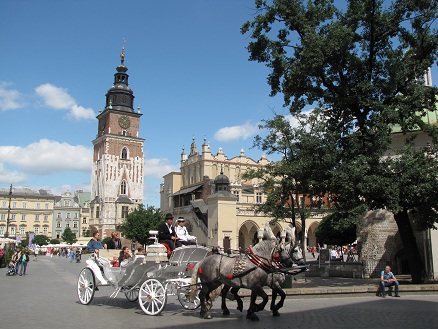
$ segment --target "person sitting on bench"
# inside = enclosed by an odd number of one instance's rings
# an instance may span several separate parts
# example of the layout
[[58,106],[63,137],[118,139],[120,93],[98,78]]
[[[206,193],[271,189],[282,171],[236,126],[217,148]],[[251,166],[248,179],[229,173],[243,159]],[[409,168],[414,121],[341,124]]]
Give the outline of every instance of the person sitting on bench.
[[381,278],[379,283],[382,297],[386,297],[386,293],[385,288],[388,287],[395,286],[395,293],[394,297],[400,297],[399,292],[399,285],[397,280],[393,273],[391,272],[391,268],[390,266],[386,266],[385,268],[386,269],[381,272]]

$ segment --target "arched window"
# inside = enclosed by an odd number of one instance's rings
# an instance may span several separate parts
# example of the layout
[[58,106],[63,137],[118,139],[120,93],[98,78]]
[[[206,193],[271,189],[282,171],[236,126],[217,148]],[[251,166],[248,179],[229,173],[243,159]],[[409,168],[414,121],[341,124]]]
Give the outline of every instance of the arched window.
[[126,181],[122,181],[120,188],[120,194],[126,195]]
[[128,157],[128,151],[126,147],[122,149],[121,155],[121,159],[126,160]]

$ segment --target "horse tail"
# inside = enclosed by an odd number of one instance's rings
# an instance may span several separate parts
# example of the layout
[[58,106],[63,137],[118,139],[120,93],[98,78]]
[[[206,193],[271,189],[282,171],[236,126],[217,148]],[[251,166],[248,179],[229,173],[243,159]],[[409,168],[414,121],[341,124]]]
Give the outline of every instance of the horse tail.
[[188,298],[194,298],[197,296],[198,286],[198,271],[202,261],[201,261],[197,263],[193,269],[191,277],[191,288],[188,296],[190,297]]
[[217,296],[221,295],[221,292],[223,288],[223,284],[220,284],[217,288],[212,291],[211,291],[209,295],[211,300],[213,301],[215,300]]

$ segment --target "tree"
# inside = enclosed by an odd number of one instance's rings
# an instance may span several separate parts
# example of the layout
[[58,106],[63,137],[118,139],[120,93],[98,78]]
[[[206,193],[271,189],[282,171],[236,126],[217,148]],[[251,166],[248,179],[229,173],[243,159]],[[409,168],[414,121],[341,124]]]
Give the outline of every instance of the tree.
[[[251,60],[265,63],[271,70],[268,76],[268,82],[271,87],[271,95],[283,94],[285,105],[294,116],[309,107],[318,107],[326,123],[326,130],[336,137],[336,150],[332,163],[328,163],[327,189],[333,196],[337,209],[344,212],[366,204],[369,209],[385,208],[393,212],[410,266],[413,282],[421,282],[425,275],[424,268],[414,236],[409,214],[419,226],[432,227],[436,221],[437,199],[433,200],[438,188],[437,179],[433,175],[436,165],[437,150],[435,146],[438,139],[437,127],[428,123],[424,116],[436,109],[438,91],[436,87],[424,87],[424,74],[432,64],[436,63],[438,55],[438,35],[436,25],[438,1],[395,0],[391,2],[380,0],[349,0],[345,8],[337,8],[331,0],[310,1],[288,0],[275,0],[270,4],[263,0],[255,0],[257,14],[252,22],[246,22],[242,27],[242,33],[250,33],[251,40],[248,46]],[[404,134],[417,130],[429,135],[434,144],[428,149],[414,149],[412,133],[406,141],[407,147],[396,150],[390,149],[391,133],[396,124]],[[421,192],[417,187],[419,180],[415,174],[422,179],[428,179],[427,183],[421,183]]]
[[[263,167],[248,171],[244,174],[243,179],[259,178],[259,187],[265,192],[266,200],[256,207],[258,211],[273,217],[273,221],[289,221],[296,227],[296,216],[299,216],[303,230],[306,224],[306,219],[311,211],[321,211],[321,202],[316,202],[312,207],[305,203],[305,199],[311,199],[322,200],[326,191],[324,183],[326,174],[326,161],[331,162],[330,138],[323,129],[325,127],[321,123],[318,111],[312,113],[297,115],[295,127],[286,116],[276,115],[273,119],[263,120],[259,128],[267,130],[267,135],[263,137],[259,135],[255,137],[254,146],[259,148],[268,154],[281,154],[281,160],[269,164]],[[304,238],[301,242],[304,248]],[[331,145],[335,146],[332,140]]]
[[357,222],[360,215],[364,213],[363,208],[357,208],[345,213],[339,212],[335,212],[323,218],[319,224],[315,233],[316,236],[320,244],[341,245],[341,246],[353,243],[356,239],[357,235],[356,231],[357,229]]
[[66,227],[62,235],[61,236],[62,240],[68,244],[72,244],[76,242],[77,241],[76,234],[72,232],[71,228],[70,227]]
[[145,209],[144,205],[139,205],[138,208],[128,214],[127,217],[123,223],[120,228],[122,234],[127,238],[138,242],[143,245],[150,243],[149,237],[150,237],[149,230],[157,230],[158,226],[163,222],[164,214],[158,209],[152,206],[148,206]]
[[47,245],[49,241],[48,237],[45,235],[36,235],[33,240],[33,244],[34,243],[40,246]]
[[50,242],[50,244],[55,245],[56,244],[60,244],[60,241],[57,239],[51,239]]

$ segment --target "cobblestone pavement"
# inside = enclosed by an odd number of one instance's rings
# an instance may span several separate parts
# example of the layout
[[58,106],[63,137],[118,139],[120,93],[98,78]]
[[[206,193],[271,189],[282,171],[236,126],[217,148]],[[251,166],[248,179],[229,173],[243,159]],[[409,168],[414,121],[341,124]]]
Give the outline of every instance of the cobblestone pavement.
[[[213,306],[213,320],[204,320],[199,318],[199,311],[184,310],[174,297],[170,297],[163,312],[157,316],[146,316],[136,303],[129,302],[122,293],[115,299],[108,298],[114,290],[110,287],[100,287],[90,305],[81,305],[78,301],[76,287],[78,274],[85,265],[84,260],[81,264],[70,263],[64,258],[40,257],[38,262],[31,261],[28,267],[28,275],[8,277],[4,268],[0,279],[0,329],[27,328],[61,329],[78,328],[94,328],[117,329],[125,327],[132,329],[141,328],[188,328],[195,329],[227,327],[229,329],[246,327],[255,328],[304,328],[308,329],[319,328],[350,328],[438,328],[438,318],[435,314],[438,304],[438,291],[429,291],[426,295],[420,291],[404,295],[400,298],[379,298],[371,294],[348,295],[325,294],[309,296],[289,296],[281,310],[281,316],[273,318],[268,310],[259,312],[260,322],[251,322],[245,318],[246,313],[241,313],[235,310],[235,302],[231,301],[227,302],[231,312],[231,316],[223,317],[220,310],[220,302],[216,300]],[[300,277],[294,284],[306,284]],[[245,309],[249,303],[248,298],[244,298]],[[314,290],[317,283],[313,280]]]

